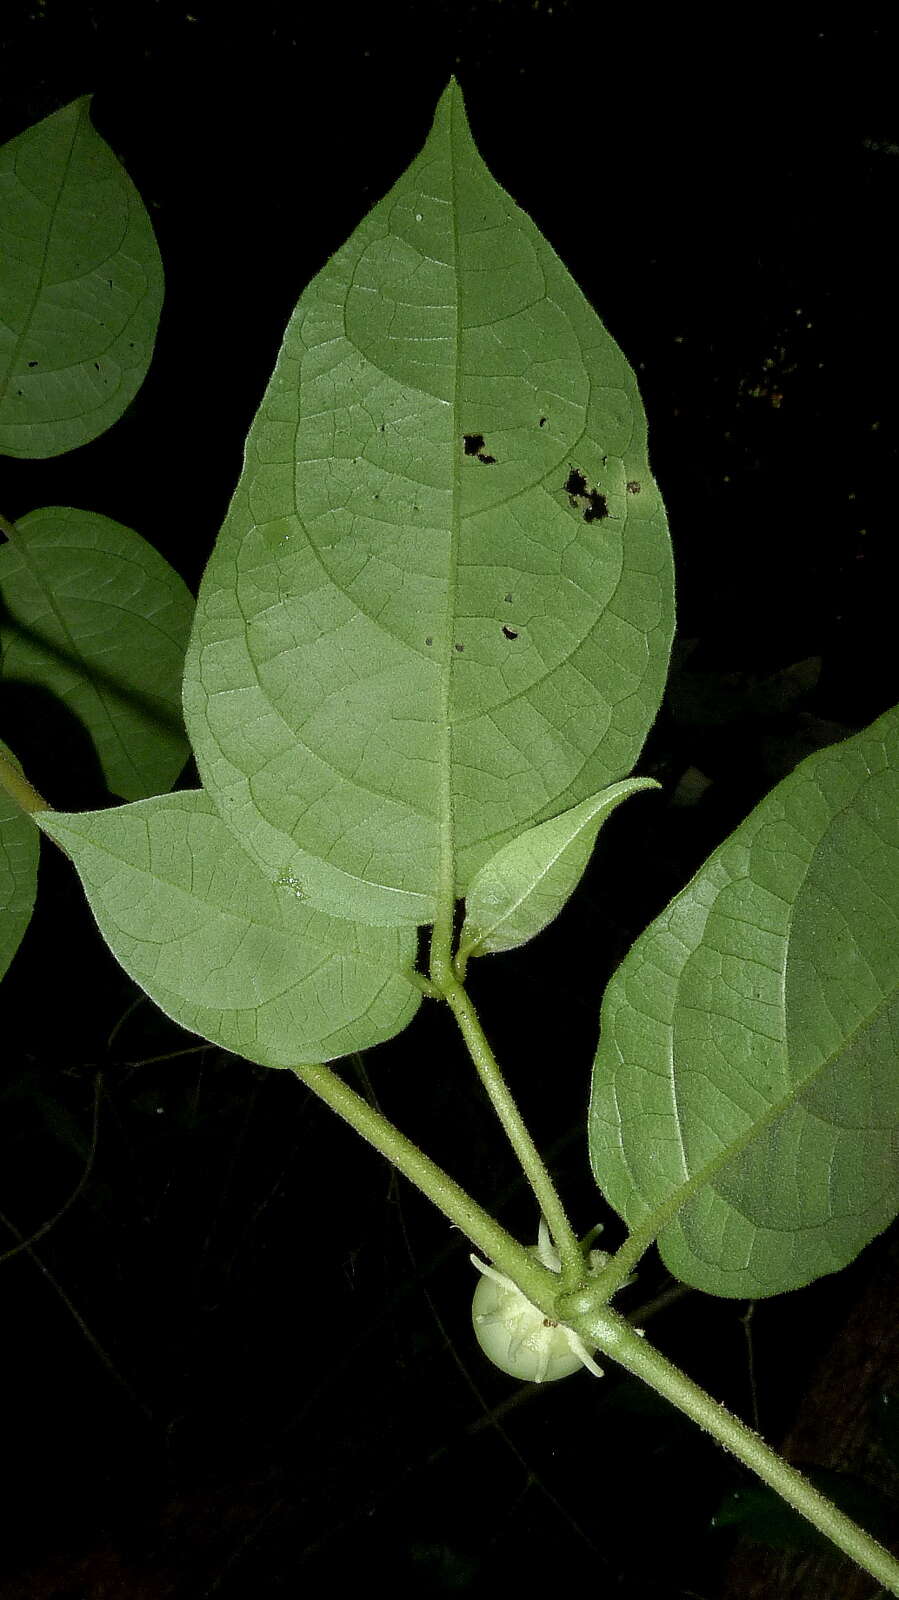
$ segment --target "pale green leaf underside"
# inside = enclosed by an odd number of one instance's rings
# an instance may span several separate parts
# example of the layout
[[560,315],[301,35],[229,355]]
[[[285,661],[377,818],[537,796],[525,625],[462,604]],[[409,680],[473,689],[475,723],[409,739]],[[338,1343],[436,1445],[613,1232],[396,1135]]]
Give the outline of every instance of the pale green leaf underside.
[[497,952],[520,946],[541,932],[557,915],[575,889],[587,865],[601,827],[613,810],[632,793],[660,786],[652,779],[632,778],[613,785],[566,812],[539,825],[510,841],[474,874],[466,896],[466,916],[460,939],[459,957]]
[[19,457],[51,457],[91,441],[118,420],[143,382],[152,354],[163,296],[163,270],[152,226],[138,192],[111,149],[92,127],[89,116],[90,97],[85,95],[22,133],[0,149],[0,451]]
[[[39,851],[39,836],[32,820],[0,787],[0,979],[5,974],[19,946],[30,921],[35,899]],[[21,771],[21,765],[6,745],[0,742],[0,750]]]
[[860,734],[807,759],[761,803],[634,946],[606,990],[590,1112],[591,1157],[597,1181],[630,1228],[657,1232],[668,1269],[684,1282],[723,1296],[761,1296],[794,1288],[847,1264],[896,1215],[899,1200],[899,708]]
[[292,882],[272,883],[243,852],[202,790],[156,797],[115,809],[77,814],[42,812],[34,820],[72,856],[103,937],[122,966],[168,1016],[200,1036],[262,1065],[274,1067],[329,1059],[372,1046],[398,1033],[412,1019],[422,996],[406,976],[414,960],[414,934],[340,922],[305,905]]
[[433,919],[438,868],[452,857],[457,894],[508,838],[588,797],[631,769],[659,703],[672,630],[672,574],[664,507],[647,465],[645,419],[631,369],[541,234],[492,178],[473,145],[458,87],[449,85],[423,152],[304,292],[289,325],[274,374],[249,435],[243,473],[201,589],[185,678],[185,713],[204,783],[226,820],[268,872],[291,872],[324,908],[382,923],[420,923]]
[[186,584],[161,555],[136,532],[104,516],[74,508],[52,507],[30,512],[15,524],[14,539],[0,548],[0,644],[3,678],[40,685],[62,698],[91,734],[110,791],[127,799],[141,798],[171,787],[189,754],[179,703],[184,654],[195,605]]

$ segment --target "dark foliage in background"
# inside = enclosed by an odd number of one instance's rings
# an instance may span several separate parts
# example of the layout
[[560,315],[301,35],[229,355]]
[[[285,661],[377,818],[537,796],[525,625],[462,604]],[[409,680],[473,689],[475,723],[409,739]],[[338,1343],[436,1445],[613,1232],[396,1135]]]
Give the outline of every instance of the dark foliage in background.
[[[895,32],[855,14],[844,31],[801,19],[720,24],[615,12],[578,0],[303,7],[260,0],[238,16],[213,2],[8,0],[0,25],[4,62],[3,139],[90,90],[95,124],[124,161],[150,209],[167,272],[167,297],[151,375],[122,422],[91,446],[46,462],[4,462],[0,508],[10,518],[43,504],[88,506],[139,530],[196,586],[238,474],[244,437],[299,291],[419,149],[447,76],[458,75],[481,154],[553,245],[637,369],[648,416],[653,465],[669,509],[678,575],[680,632],[669,693],[640,765],[665,783],[665,797],[641,796],[610,821],[582,888],[554,927],[525,950],[475,964],[472,989],[515,1092],[583,1230],[603,1215],[587,1166],[583,1123],[601,987],[632,939],[766,790],[808,751],[862,726],[899,698],[895,648],[895,218],[899,163]],[[520,1392],[479,1358],[467,1319],[474,1278],[463,1239],[291,1079],[200,1047],[141,999],[98,940],[72,871],[45,848],[38,913],[4,988],[0,1206],[11,1251],[82,1188],[53,1228],[3,1264],[7,1479],[0,1593],[24,1597],[267,1597],[361,1580],[426,1593],[494,1593],[498,1583],[563,1586],[592,1565],[598,1592],[666,1596],[737,1595],[732,1535],[709,1527],[722,1498],[747,1479],[684,1421],[615,1376]],[[675,1360],[776,1442],[798,1411],[811,1372],[890,1246],[882,1240],[841,1276],[754,1308],[690,1296],[658,1317],[652,1333]],[[426,1006],[408,1033],[345,1071],[522,1238],[536,1231],[534,1209],[446,1017]],[[66,809],[106,803],[90,753],[62,711],[19,691],[4,695],[1,731],[41,791]],[[650,1260],[631,1299],[651,1298],[667,1281]],[[543,1038],[561,1014],[565,1048]]]

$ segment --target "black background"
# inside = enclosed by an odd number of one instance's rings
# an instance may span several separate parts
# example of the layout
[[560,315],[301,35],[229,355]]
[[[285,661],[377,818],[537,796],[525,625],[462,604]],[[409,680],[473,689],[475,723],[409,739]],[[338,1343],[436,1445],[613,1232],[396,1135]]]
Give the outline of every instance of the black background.
[[[855,10],[843,28],[749,11],[725,23],[558,1],[296,6],[261,0],[237,14],[201,0],[192,4],[37,2],[4,8],[2,139],[89,91],[95,124],[124,162],[150,209],[166,268],[167,295],[151,374],[124,419],[94,444],[50,461],[4,463],[0,509],[10,519],[43,504],[87,506],[139,530],[196,586],[240,469],[243,442],[299,291],[419,150],[449,74],[459,77],[475,138],[494,175],[534,217],[636,368],[649,418],[652,464],[668,506],[678,575],[679,636],[669,694],[638,769],[661,778],[666,795],[637,797],[608,825],[581,889],[554,926],[525,950],[475,966],[471,988],[522,1107],[583,1230],[604,1214],[587,1165],[582,1127],[601,987],[631,941],[716,844],[803,754],[867,723],[899,698],[895,637],[895,226],[899,152],[895,33]],[[79,1197],[43,1238],[2,1265],[7,1520],[0,1594],[82,1600],[116,1596],[265,1597],[360,1581],[432,1593],[494,1594],[498,1585],[567,1586],[586,1571],[597,1592],[710,1599],[727,1593],[728,1538],[708,1522],[739,1471],[691,1430],[612,1377],[518,1392],[479,1358],[467,1320],[474,1277],[461,1237],[288,1077],[203,1048],[151,1009],[104,951],[67,865],[45,850],[38,912],[4,988],[0,1200],[10,1248],[58,1210],[92,1161]],[[863,1285],[881,1242],[843,1275],[755,1308],[750,1365],[742,1304],[690,1297],[652,1325],[664,1350],[774,1439],[789,1425],[811,1367]],[[445,1017],[426,1005],[407,1034],[346,1072],[522,1238],[534,1234],[535,1212]],[[61,808],[104,803],[88,751],[60,714],[9,695],[2,730],[38,787]],[[665,1285],[663,1269],[647,1261],[631,1303]],[[694,767],[712,782],[691,806],[682,779]]]

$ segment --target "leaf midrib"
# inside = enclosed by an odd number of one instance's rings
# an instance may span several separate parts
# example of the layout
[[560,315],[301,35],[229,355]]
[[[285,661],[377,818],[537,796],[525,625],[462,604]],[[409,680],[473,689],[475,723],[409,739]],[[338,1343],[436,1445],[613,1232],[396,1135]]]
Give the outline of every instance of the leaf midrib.
[[450,102],[447,133],[452,194],[451,212],[455,295],[455,321],[453,394],[451,405],[452,497],[446,604],[443,638],[442,721],[438,759],[439,858],[435,912],[438,919],[445,919],[451,928],[456,897],[455,858],[452,794],[452,722],[451,718],[452,656],[460,527],[461,475],[458,443],[459,435],[462,324],[460,282],[460,249],[454,121],[458,90],[454,89]]
[[[862,1033],[873,1027],[882,1013],[895,1002],[899,990],[895,984],[882,998],[849,1032],[842,1036],[837,1047],[828,1054],[797,1083],[774,1103],[719,1155],[713,1158],[675,1190],[669,1199],[646,1215],[633,1231],[641,1235],[646,1231],[651,1239],[656,1238],[699,1190],[711,1184],[719,1172],[738,1157],[785,1113],[791,1109],[824,1072],[828,1070]],[[679,1139],[680,1135],[680,1119],[676,1118]]]

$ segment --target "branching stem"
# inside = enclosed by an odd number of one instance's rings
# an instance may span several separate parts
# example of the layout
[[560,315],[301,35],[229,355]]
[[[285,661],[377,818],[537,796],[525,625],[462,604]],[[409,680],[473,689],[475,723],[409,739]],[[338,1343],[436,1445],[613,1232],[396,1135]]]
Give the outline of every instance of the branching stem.
[[561,1286],[563,1290],[573,1288],[584,1277],[584,1253],[574,1233],[552,1179],[536,1147],[507,1085],[467,992],[454,973],[441,975],[440,989],[457,1021],[479,1076],[532,1189],[560,1255],[562,1266]]

